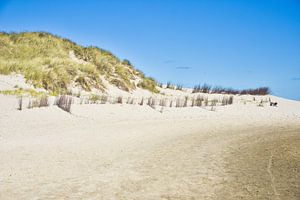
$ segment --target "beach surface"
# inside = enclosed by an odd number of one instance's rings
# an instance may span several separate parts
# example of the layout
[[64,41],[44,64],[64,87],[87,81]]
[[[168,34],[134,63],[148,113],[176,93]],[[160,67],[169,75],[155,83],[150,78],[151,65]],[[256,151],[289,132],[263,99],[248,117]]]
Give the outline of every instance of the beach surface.
[[189,199],[296,199],[300,199],[300,102],[273,97],[278,103],[278,107],[261,107],[253,104],[245,105],[241,104],[217,107],[214,111],[202,108],[166,108],[160,112],[147,106],[129,105],[73,105],[71,115],[55,106],[43,108],[25,109],[21,111],[16,109],[16,97],[0,95],[0,199],[112,199]]

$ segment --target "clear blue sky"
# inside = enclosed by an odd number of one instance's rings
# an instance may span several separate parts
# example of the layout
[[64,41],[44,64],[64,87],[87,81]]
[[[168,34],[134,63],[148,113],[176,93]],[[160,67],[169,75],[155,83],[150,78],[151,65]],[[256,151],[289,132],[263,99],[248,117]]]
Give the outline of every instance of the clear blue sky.
[[294,0],[163,0],[81,0],[13,0],[9,1],[0,0],[0,31],[47,31],[70,39],[82,45],[92,45],[109,50],[122,59],[128,59],[139,69],[161,82],[169,81],[187,86],[205,82],[215,85],[238,88],[238,89],[262,86],[270,86],[274,94],[285,97],[300,100],[300,0]]

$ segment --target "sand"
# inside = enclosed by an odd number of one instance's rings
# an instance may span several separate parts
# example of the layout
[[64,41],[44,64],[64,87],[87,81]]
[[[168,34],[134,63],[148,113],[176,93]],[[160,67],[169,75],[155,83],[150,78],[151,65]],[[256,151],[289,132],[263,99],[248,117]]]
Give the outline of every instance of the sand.
[[21,111],[16,109],[17,97],[0,95],[0,199],[57,199],[157,199],[295,199],[300,199],[300,102],[270,96],[279,103],[278,107],[258,106],[254,103],[239,103],[227,106],[218,106],[214,112],[204,108],[165,108],[162,113],[147,106],[110,104],[102,105],[73,105],[71,115],[55,106],[43,108],[25,109]]

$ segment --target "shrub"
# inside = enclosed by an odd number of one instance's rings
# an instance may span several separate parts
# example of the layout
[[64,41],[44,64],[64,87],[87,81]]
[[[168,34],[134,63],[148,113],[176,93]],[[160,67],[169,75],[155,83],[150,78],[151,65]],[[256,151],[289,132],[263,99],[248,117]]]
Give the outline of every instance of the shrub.
[[200,92],[200,90],[201,86],[199,85],[195,85],[193,89],[192,93],[196,93]]
[[240,93],[241,94],[257,95],[267,95],[271,93],[270,88],[266,87],[258,87],[260,88],[252,89],[241,90]]
[[125,65],[132,66],[131,62],[129,60],[125,59],[121,62]]
[[199,83],[199,85],[194,86],[192,93],[200,93],[198,92],[206,93],[210,93],[211,91],[211,86],[207,84],[203,84],[202,87]]
[[271,92],[270,88],[266,87],[261,87],[253,89],[250,89],[238,90],[230,88],[226,88],[219,86],[211,87],[210,85],[206,84],[202,85],[202,87],[199,83],[199,85],[194,86],[192,93],[200,93],[198,92],[207,93],[211,93],[226,94],[230,94],[234,95],[238,94],[245,95],[247,94],[252,95],[266,95],[271,93]]
[[171,82],[167,82],[166,88],[171,89],[175,89],[175,87],[172,83],[171,85]]
[[224,88],[220,86],[216,86],[211,89],[211,93],[227,94],[239,94],[239,91],[231,88]]
[[178,90],[182,91],[183,89],[183,85],[179,84],[176,85],[176,90]]
[[207,84],[204,84],[201,88],[201,92],[206,93],[210,93],[211,89],[211,86]]

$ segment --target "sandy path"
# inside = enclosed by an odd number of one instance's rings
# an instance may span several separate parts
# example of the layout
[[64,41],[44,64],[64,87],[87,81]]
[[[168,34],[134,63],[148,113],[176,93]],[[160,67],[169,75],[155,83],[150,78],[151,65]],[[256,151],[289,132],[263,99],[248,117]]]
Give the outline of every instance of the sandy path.
[[168,141],[162,145],[158,146],[152,151],[137,160],[132,159],[130,167],[132,171],[135,175],[136,179],[126,178],[119,197],[133,199],[293,199],[297,200],[300,196],[299,190],[300,180],[299,174],[300,166],[300,126],[287,129],[287,127],[277,127],[270,131],[270,127],[266,128],[262,127],[255,127],[244,129],[232,130],[225,130],[221,132],[198,134],[200,133],[189,134],[188,136],[178,137]]
[[[23,122],[22,131],[16,127],[7,126],[7,130],[10,134],[3,131],[0,143],[0,199],[239,199],[243,197],[247,199],[255,199],[257,193],[253,192],[254,187],[262,189],[259,193],[261,199],[272,199],[279,198],[284,195],[291,199],[299,198],[299,181],[295,179],[299,172],[299,124],[289,124],[268,126],[263,124],[234,126],[224,123],[212,122],[208,125],[198,120],[173,120],[128,122],[105,124],[86,119],[85,123],[81,123],[83,119],[70,116],[66,116],[64,121],[53,119],[41,120],[38,126],[28,120]],[[286,161],[286,153],[276,155],[276,151],[281,152],[283,147],[291,152],[288,165],[276,165]],[[276,143],[284,135],[284,144],[292,144],[282,147]],[[285,176],[280,176],[281,171],[285,173],[287,168],[291,168]],[[54,131],[50,128],[56,126],[61,131]],[[292,176],[296,181],[289,181]],[[268,151],[264,151],[266,147],[270,147]],[[274,153],[270,160],[270,152]],[[275,186],[278,194],[273,191]],[[266,140],[271,137],[275,140]],[[274,178],[270,177],[270,172]]]
[[226,187],[223,188],[221,192],[222,196],[226,196],[230,199],[277,199],[300,199],[300,126],[293,126],[288,129],[281,127],[270,127],[269,130],[253,130],[253,133],[239,139],[233,143],[231,143],[231,149],[224,156],[226,161],[225,168],[229,178]]

